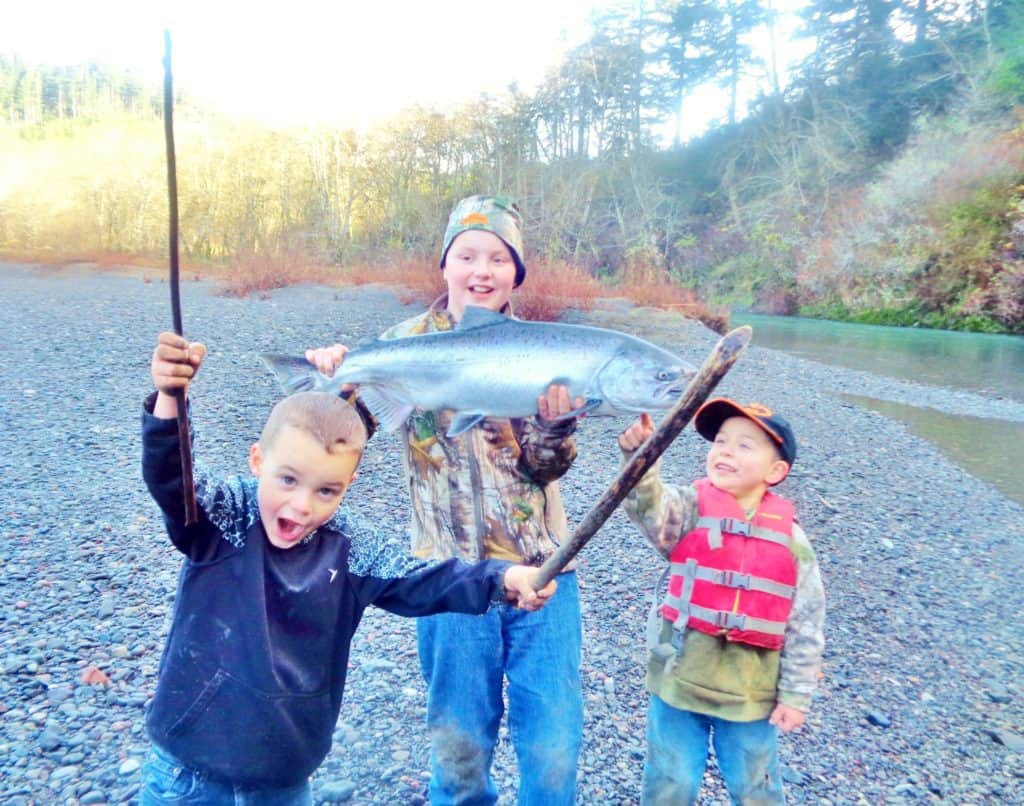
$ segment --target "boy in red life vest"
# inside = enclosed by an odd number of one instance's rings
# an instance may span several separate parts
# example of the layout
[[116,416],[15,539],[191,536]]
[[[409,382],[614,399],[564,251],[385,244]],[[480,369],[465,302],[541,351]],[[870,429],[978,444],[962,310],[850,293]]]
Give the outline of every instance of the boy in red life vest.
[[[777,754],[777,729],[787,732],[803,725],[821,664],[825,599],[816,557],[795,516],[793,503],[769,490],[786,477],[796,457],[796,442],[789,424],[765,406],[719,398],[707,402],[695,416],[695,430],[712,443],[706,459],[706,477],[684,488],[663,485],[656,464],[625,501],[626,514],[671,563],[648,627],[650,652],[646,682],[650,695],[642,804],[692,804],[696,801],[707,759],[709,733],[730,796],[736,804],[781,804],[785,802]],[[619,447],[628,455],[637,449],[654,429],[646,414],[619,436]]]

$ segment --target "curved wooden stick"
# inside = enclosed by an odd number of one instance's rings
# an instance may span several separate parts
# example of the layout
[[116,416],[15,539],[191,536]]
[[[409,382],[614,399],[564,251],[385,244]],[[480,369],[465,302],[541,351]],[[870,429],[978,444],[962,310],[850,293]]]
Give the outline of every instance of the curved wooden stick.
[[714,388],[729,370],[749,344],[753,330],[748,326],[742,326],[731,331],[720,339],[679,400],[641,447],[635,452],[621,472],[577,527],[568,541],[557,549],[543,564],[533,585],[536,590],[540,590],[565,567],[600,528],[616,508],[689,422]]
[[[170,267],[169,280],[173,325],[176,334],[183,335],[181,311],[178,251],[178,215],[176,165],[173,130],[173,94],[171,60],[171,40],[169,31],[165,29],[164,82],[164,122],[168,184],[169,208],[169,237]],[[198,522],[198,514],[195,494],[190,432],[184,389],[175,391],[183,487],[186,526]]]

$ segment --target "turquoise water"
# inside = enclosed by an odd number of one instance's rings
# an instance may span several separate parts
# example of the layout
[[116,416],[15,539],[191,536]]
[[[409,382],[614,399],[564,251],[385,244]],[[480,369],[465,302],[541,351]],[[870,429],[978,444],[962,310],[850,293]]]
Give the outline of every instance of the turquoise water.
[[[986,393],[1024,402],[1024,338],[853,324],[795,318],[735,314],[730,325],[750,324],[754,329],[753,344],[779,350],[830,365],[858,369],[893,378]],[[993,485],[1007,497],[1024,505],[1024,424],[993,418],[957,416],[925,408],[855,395],[843,395],[845,400],[906,424],[913,433],[937,446],[945,455],[973,475]]]
[[734,313],[730,325],[750,324],[754,329],[754,344],[780,350],[824,363],[868,371],[893,378],[978,391],[1024,401],[1024,337],[981,334],[843,323],[819,320]]

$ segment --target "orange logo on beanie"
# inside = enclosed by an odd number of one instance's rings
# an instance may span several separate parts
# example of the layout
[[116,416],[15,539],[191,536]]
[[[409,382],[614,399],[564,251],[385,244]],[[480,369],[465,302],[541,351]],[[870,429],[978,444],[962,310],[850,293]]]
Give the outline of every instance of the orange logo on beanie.
[[470,225],[487,225],[489,221],[488,217],[482,213],[478,212],[474,212],[467,215],[461,219],[460,224],[465,226]]
[[772,409],[760,403],[756,403],[752,402],[743,407],[744,411],[756,417],[771,417],[773,413]]

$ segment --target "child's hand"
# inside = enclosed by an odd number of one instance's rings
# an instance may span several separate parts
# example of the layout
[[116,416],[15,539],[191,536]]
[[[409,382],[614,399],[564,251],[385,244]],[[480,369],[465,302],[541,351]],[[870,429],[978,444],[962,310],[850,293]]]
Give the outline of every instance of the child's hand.
[[574,410],[582,408],[585,402],[582,398],[577,397],[574,403],[570,401],[568,389],[566,385],[551,384],[545,394],[538,396],[538,414],[541,420],[549,421],[554,420]]
[[166,395],[172,396],[179,390],[185,390],[196,374],[207,352],[205,345],[198,342],[189,343],[182,337],[172,332],[163,332],[158,337],[157,345],[153,353],[151,364],[151,373],[154,384],[158,391]]
[[790,732],[800,727],[804,724],[805,718],[804,712],[792,707],[781,704],[777,704],[770,717],[770,723],[778,728],[785,733]]
[[518,608],[530,611],[535,611],[541,609],[555,592],[557,585],[556,580],[551,580],[541,591],[535,591],[532,583],[536,578],[538,572],[537,568],[520,565],[515,565],[508,568],[504,577],[504,583],[506,598]]
[[[329,347],[306,349],[305,354],[306,360],[313,364],[319,372],[327,377],[332,377],[334,373],[343,363],[349,347],[337,343]],[[348,393],[356,387],[352,384],[344,384],[340,390],[344,393]]]
[[626,452],[632,452],[638,449],[650,436],[654,430],[653,423],[648,413],[643,413],[640,418],[619,435],[618,442],[620,449]]

